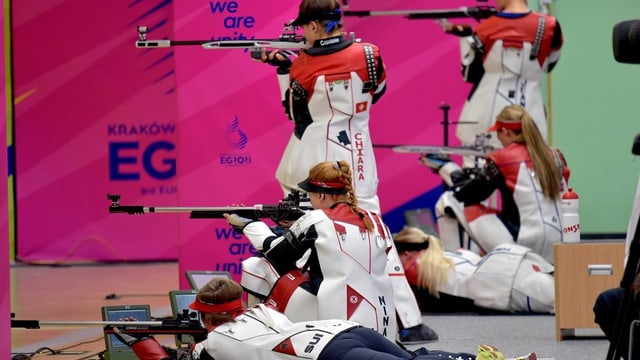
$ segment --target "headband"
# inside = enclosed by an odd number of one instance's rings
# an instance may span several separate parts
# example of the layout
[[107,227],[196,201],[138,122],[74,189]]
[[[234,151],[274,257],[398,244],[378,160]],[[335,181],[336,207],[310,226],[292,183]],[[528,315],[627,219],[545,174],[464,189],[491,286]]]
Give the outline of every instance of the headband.
[[347,192],[345,185],[345,181],[343,178],[339,178],[338,181],[324,181],[312,180],[308,178],[301,182],[297,185],[303,190],[310,192],[320,193],[335,194],[343,194]]
[[236,299],[226,303],[216,304],[204,302],[196,298],[189,306],[191,309],[207,313],[220,313],[218,314],[228,313],[228,314],[240,312],[244,310],[241,299]]
[[489,132],[494,131],[498,131],[499,129],[504,128],[512,130],[521,130],[522,128],[522,122],[507,122],[500,120],[496,120],[496,121],[493,126],[492,126],[486,130]]

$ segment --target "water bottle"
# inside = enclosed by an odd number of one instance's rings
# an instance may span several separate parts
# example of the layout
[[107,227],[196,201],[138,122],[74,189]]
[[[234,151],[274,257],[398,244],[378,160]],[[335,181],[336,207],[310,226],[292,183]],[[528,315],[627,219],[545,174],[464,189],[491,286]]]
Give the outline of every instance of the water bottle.
[[575,243],[580,241],[580,231],[579,208],[579,197],[577,193],[576,194],[570,186],[562,197],[562,215],[563,237],[563,242],[568,243]]

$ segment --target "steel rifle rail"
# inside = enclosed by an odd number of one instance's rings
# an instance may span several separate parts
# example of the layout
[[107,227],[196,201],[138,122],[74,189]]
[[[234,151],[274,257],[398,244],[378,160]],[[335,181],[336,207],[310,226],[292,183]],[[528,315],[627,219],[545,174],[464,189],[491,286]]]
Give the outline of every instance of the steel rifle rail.
[[477,20],[485,19],[498,13],[497,8],[490,6],[478,5],[480,6],[462,7],[455,9],[414,10],[389,10],[385,11],[363,10],[348,10],[344,11],[344,16],[362,17],[379,16],[402,16],[408,19],[414,20],[425,19],[467,18],[473,18]]
[[256,219],[261,218],[269,218],[274,221],[291,221],[296,220],[304,214],[306,210],[310,210],[313,208],[306,206],[300,206],[300,202],[306,199],[300,197],[300,193],[294,192],[277,204],[258,204],[251,206],[204,207],[164,207],[133,205],[119,205],[120,195],[114,194],[107,194],[107,198],[112,202],[109,208],[109,213],[126,213],[132,215],[138,215],[148,213],[190,213],[190,218],[197,219],[208,219],[223,218],[225,213],[236,214],[243,217]]

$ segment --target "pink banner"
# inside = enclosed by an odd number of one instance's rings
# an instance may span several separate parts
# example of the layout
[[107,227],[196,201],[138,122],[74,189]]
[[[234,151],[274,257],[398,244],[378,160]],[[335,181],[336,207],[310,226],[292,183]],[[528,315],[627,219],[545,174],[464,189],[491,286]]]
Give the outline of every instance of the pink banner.
[[[176,60],[179,112],[179,184],[181,205],[220,206],[235,204],[277,203],[283,195],[273,175],[292,129],[292,123],[284,116],[274,67],[252,61],[244,50],[204,50],[198,47],[176,48]],[[451,120],[456,119],[468,90],[460,75],[458,39],[444,34],[435,20],[409,20],[399,16],[345,19],[345,30],[366,42],[371,42],[379,46],[388,71],[388,91],[372,111],[371,125],[374,143],[444,145],[442,103],[449,103]],[[298,0],[264,3],[245,0],[175,2],[175,35],[177,39],[216,39],[273,38],[280,34],[283,24],[297,15]],[[235,233],[221,220],[193,220],[183,216],[180,221],[180,273],[190,269],[228,271],[239,278],[241,261],[253,253],[248,241]],[[440,181],[418,162],[417,155],[397,154],[385,148],[377,151],[380,181],[380,197],[385,214],[411,202],[439,185]],[[362,1],[349,3],[351,9],[389,10],[426,8],[424,1]],[[431,9],[455,9],[470,1],[435,0],[428,3]],[[429,207],[428,202],[416,207]],[[187,285],[182,276],[182,287]],[[449,144],[456,143],[452,136]]]
[[[184,206],[194,205],[223,206],[235,204],[277,203],[282,197],[282,193],[273,175],[290,130],[290,124],[281,117],[283,113],[273,67],[251,61],[247,50],[204,50],[198,47],[176,48],[176,75],[178,87],[179,121],[179,172],[180,204]],[[222,0],[217,1],[195,1],[174,3],[175,35],[177,39],[215,39],[276,38],[281,34],[284,23],[295,17],[297,6],[295,1],[268,2]],[[229,271],[239,280],[240,261],[252,255],[253,250],[248,242],[236,233],[222,220],[196,220],[180,217],[180,273],[192,269]],[[181,277],[181,286],[186,286],[185,278]]]
[[134,43],[137,38],[136,25],[147,24],[156,36],[167,38],[172,36],[172,11],[170,2],[131,1],[95,2],[81,0],[13,1],[14,76],[16,107],[15,145],[17,169],[17,254],[19,260],[34,262],[122,261],[176,259],[178,234],[176,217],[133,216],[109,213],[106,193],[121,194],[123,203],[149,203],[155,205],[174,205],[177,200],[176,151],[176,99],[173,55],[136,49]]
[[[298,0],[267,3],[245,0],[130,2],[101,3],[99,9],[93,3],[80,0],[22,1],[14,4],[14,57],[16,110],[17,214],[18,259],[30,262],[180,260],[182,286],[186,286],[184,271],[190,269],[225,270],[239,276],[241,261],[254,253],[246,240],[231,231],[223,220],[190,220],[187,214],[160,214],[137,216],[109,213],[106,193],[120,193],[122,205],[167,206],[220,206],[243,204],[277,203],[283,196],[273,174],[292,128],[281,107],[275,71],[271,66],[251,61],[246,50],[205,50],[196,45],[156,49],[135,49],[136,25],[149,26],[149,39],[237,39],[278,37],[285,23],[297,16]],[[372,111],[371,125],[374,144],[444,144],[442,103],[450,105],[448,117],[455,122],[469,89],[460,76],[458,39],[444,34],[435,20],[409,20],[401,16],[345,17],[345,30],[363,41],[379,45],[388,73],[388,91]],[[396,230],[405,223],[401,216],[405,209],[430,207],[441,181],[418,163],[417,155],[399,154],[387,149],[378,149],[379,193],[386,221]],[[349,1],[350,10],[456,9],[474,2],[467,0],[432,0],[426,7],[424,1],[358,1]],[[47,56],[34,56],[34,43],[39,53]],[[47,42],[40,41],[42,33],[47,33]],[[458,143],[450,136],[449,145]]]

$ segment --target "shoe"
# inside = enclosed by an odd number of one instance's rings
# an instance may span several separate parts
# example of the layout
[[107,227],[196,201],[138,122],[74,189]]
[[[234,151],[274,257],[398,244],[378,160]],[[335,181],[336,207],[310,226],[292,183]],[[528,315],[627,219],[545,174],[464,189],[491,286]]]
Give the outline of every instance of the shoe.
[[482,344],[478,346],[476,360],[505,360],[504,355],[495,347],[491,345],[487,344]]
[[438,340],[438,336],[436,332],[425,324],[421,324],[413,327],[400,330],[398,334],[398,341],[403,344],[415,344],[429,342]]
[[[478,351],[476,356],[476,360],[505,360],[504,355],[495,347],[491,345],[487,344],[483,344],[478,347]],[[533,352],[532,352],[524,356],[520,356],[509,360],[537,360],[537,355]]]

